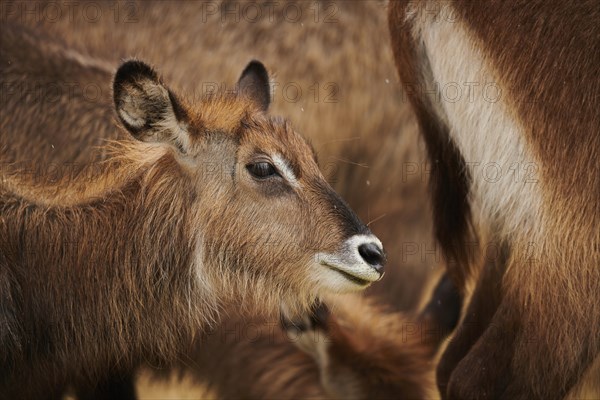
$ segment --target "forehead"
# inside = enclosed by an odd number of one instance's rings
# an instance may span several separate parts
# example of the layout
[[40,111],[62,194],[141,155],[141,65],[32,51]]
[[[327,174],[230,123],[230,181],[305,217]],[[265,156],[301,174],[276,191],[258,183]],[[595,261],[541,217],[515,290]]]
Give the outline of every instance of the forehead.
[[195,128],[197,135],[197,140],[202,140],[202,136],[209,132],[217,132],[230,138],[241,146],[246,147],[248,152],[262,152],[272,156],[279,155],[294,167],[313,165],[316,158],[314,150],[302,136],[293,130],[290,124],[282,118],[271,117],[260,111],[251,103],[236,96],[225,96],[206,100],[193,109],[193,114],[190,122]]
[[253,116],[243,123],[244,127],[240,133],[240,143],[254,148],[254,150],[264,152],[272,155],[275,154],[279,155],[292,164],[302,164],[309,161],[314,162],[315,158],[315,154],[313,149],[301,135],[294,131],[288,122],[280,118],[272,118],[263,115]]

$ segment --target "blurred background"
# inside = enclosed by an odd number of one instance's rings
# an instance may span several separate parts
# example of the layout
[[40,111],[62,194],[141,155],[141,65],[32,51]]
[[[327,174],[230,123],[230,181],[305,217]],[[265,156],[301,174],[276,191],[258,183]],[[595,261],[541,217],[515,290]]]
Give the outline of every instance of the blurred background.
[[[382,241],[388,255],[385,278],[371,287],[367,294],[391,309],[410,313],[418,308],[425,291],[439,274],[441,255],[432,238],[427,191],[428,168],[424,160],[424,145],[419,138],[415,121],[399,83],[389,43],[385,1],[361,1],[236,2],[232,1],[152,1],[2,2],[2,21],[17,22],[35,30],[48,39],[44,46],[57,46],[91,62],[116,68],[122,60],[135,57],[152,64],[175,91],[197,98],[214,90],[231,90],[245,65],[253,58],[262,61],[271,72],[273,103],[270,113],[288,118],[295,129],[309,139],[317,151],[321,168],[334,187]],[[239,315],[230,309],[223,322],[210,335],[200,336],[198,354],[193,354],[195,368],[156,380],[156,372],[142,372],[138,380],[138,394],[141,399],[213,398],[223,386],[241,385],[242,375],[250,382],[286,385],[305,385],[290,373],[283,377],[272,370],[277,354],[268,360],[252,357],[243,360],[234,350],[239,345],[261,354],[263,347],[275,342],[282,344],[282,354],[287,353],[273,316]],[[109,96],[111,81],[99,85],[101,94],[80,88],[92,106],[105,107],[99,100]],[[249,324],[257,328],[251,334],[240,332]],[[238,368],[237,375],[227,376],[231,368]],[[307,379],[319,381],[313,370]],[[298,355],[298,364],[310,362]],[[260,369],[266,362],[271,370]],[[270,336],[265,340],[267,326]]]

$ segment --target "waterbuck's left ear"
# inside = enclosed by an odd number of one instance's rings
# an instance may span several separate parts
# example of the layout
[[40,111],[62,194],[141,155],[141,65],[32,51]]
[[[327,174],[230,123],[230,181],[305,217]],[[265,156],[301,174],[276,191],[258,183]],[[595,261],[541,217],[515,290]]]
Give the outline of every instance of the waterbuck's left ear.
[[113,89],[115,108],[122,123],[136,139],[149,142],[163,142],[172,144],[181,151],[186,151],[184,144],[188,142],[188,133],[185,127],[186,116],[185,111],[171,91],[162,83],[157,74],[151,67],[140,61],[126,61],[118,70],[114,79]]
[[242,73],[238,81],[238,93],[252,101],[263,111],[267,110],[271,102],[271,98],[269,78],[268,72],[261,62],[253,60],[246,67]]

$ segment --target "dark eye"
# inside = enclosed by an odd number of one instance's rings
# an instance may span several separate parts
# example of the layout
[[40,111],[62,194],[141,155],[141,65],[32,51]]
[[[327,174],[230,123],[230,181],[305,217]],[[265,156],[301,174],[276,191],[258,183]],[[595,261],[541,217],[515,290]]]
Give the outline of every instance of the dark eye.
[[274,176],[278,175],[278,174],[274,166],[267,162],[258,162],[252,163],[247,165],[246,167],[250,174],[254,177],[258,179],[265,179]]

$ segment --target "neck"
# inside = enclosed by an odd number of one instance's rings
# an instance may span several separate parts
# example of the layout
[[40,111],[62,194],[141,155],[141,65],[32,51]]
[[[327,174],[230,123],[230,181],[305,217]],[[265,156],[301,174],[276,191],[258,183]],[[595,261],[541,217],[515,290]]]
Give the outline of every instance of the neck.
[[[66,370],[74,368],[101,368],[102,363],[130,363],[150,352],[154,356],[169,358],[187,341],[211,311],[202,298],[203,294],[194,271],[195,230],[188,224],[195,192],[171,155],[164,154],[153,163],[131,163],[135,158],[129,157],[125,168],[103,177],[103,183],[79,196],[74,194],[83,182],[79,181],[63,192],[48,187],[40,189],[26,184],[22,186],[29,197],[39,195],[42,201],[34,202],[8,189],[14,182],[0,186],[0,247],[0,285],[9,285],[8,292],[14,294],[5,308],[14,317],[0,323],[14,324],[7,329],[21,332],[7,348],[15,362],[27,362],[24,357],[27,353],[63,362]],[[129,172],[118,178],[118,172]],[[93,345],[97,354],[88,350]]]

